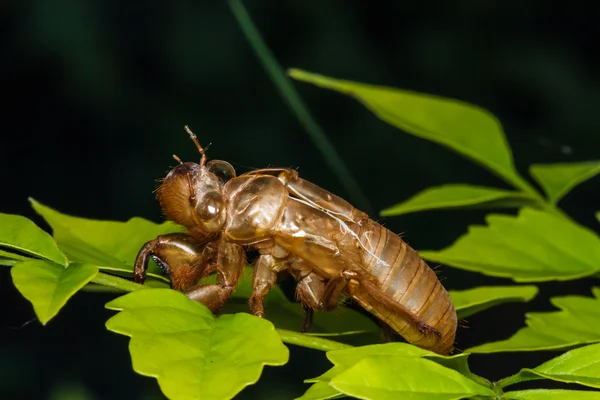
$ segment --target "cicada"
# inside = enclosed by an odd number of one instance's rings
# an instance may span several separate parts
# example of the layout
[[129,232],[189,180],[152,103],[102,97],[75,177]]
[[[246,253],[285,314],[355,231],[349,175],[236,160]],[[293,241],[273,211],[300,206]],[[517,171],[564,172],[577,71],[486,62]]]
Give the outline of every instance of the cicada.
[[[181,162],[169,172],[157,189],[157,196],[166,218],[185,227],[187,232],[163,235],[146,243],[140,251],[135,263],[134,278],[136,282],[144,282],[149,257],[155,260],[170,279],[172,287],[217,313],[231,295],[246,263],[246,251],[257,250],[259,255],[253,266],[252,293],[249,299],[250,313],[265,318],[264,297],[276,285],[279,274],[286,271],[296,280],[296,295],[307,312],[303,330],[309,330],[314,310],[333,310],[343,298],[350,298],[400,335],[408,342],[440,354],[448,354],[453,348],[457,325],[457,314],[449,296],[436,274],[412,248],[398,236],[343,199],[300,177],[296,170],[285,168],[258,169],[236,176],[235,170],[229,163],[219,160],[208,161],[204,150],[193,133],[185,126],[201,155],[200,163]],[[216,273],[216,282],[212,284],[199,284],[200,278]]]

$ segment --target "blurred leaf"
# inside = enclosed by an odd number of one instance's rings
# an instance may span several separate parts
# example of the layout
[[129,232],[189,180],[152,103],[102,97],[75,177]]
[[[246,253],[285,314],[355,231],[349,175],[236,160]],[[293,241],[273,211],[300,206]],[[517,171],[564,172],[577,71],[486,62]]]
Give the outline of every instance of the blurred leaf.
[[450,291],[449,294],[457,312],[459,318],[465,318],[474,314],[492,307],[496,305],[508,302],[527,302],[534,298],[538,291],[537,286],[491,286],[487,287],[479,287],[461,291]]
[[156,378],[164,394],[171,399],[230,399],[246,386],[255,383],[259,378],[264,365],[284,365],[288,360],[289,352],[270,322],[247,314],[224,315],[217,318],[204,306],[189,299],[181,293],[170,289],[144,289],[122,296],[108,303],[106,307],[120,312],[108,320],[106,325],[109,330],[132,337],[129,346],[134,370],[143,375]]
[[461,399],[479,395],[493,396],[494,392],[490,389],[474,382],[454,370],[446,368],[435,362],[425,359],[394,356],[369,356],[331,379],[330,385],[345,394],[363,399],[371,399],[382,400],[391,399],[395,400],[407,398],[414,399]]
[[534,389],[530,390],[513,391],[504,393],[502,399],[513,400],[600,400],[600,391],[580,391],[574,390],[552,389]]
[[318,384],[321,383],[314,391],[319,394],[324,391],[322,383],[328,383],[335,377],[359,363],[362,360],[369,357],[387,356],[411,358],[426,358],[441,365],[446,368],[452,369],[476,382],[484,382],[490,384],[484,379],[472,374],[469,369],[467,361],[469,354],[463,353],[451,356],[441,356],[435,353],[410,344],[397,342],[395,343],[378,344],[344,349],[327,352],[327,357],[335,365],[319,377],[305,380],[305,382]]
[[532,369],[528,368],[524,368],[516,375],[498,383],[503,387],[525,381],[540,379],[544,378],[567,383],[574,383],[588,386],[596,388],[600,388],[600,344],[595,344],[575,349],[567,352]]
[[518,282],[524,282],[574,279],[596,274],[600,269],[600,238],[592,231],[569,220],[546,212],[526,208],[521,210],[518,217],[490,214],[486,219],[488,226],[469,226],[469,232],[458,239],[451,247],[438,251],[418,251],[423,258],[455,267],[478,272],[488,275],[511,278]]
[[579,296],[572,296],[554,297],[549,301],[562,311],[526,313],[526,327],[521,329],[509,339],[485,344],[473,347],[466,351],[474,353],[490,353],[508,351],[558,350],[591,343],[600,342],[600,288],[593,288],[594,298]]
[[320,126],[315,120],[287,76],[262,38],[241,0],[230,0],[229,3],[232,11],[239,25],[263,66],[265,70],[279,92],[282,98],[296,117],[320,152],[345,189],[359,208],[371,215],[372,208],[367,197],[361,189],[350,170],[338,154],[335,148],[325,134]]
[[596,161],[592,162],[569,163],[553,164],[544,164],[532,165],[530,168],[530,173],[540,184],[543,188],[552,204],[555,204],[571,190],[575,186],[591,178],[600,173],[600,162]]
[[96,400],[100,398],[96,396],[81,382],[62,382],[64,383],[55,384],[47,398],[47,400]]
[[[88,263],[100,266],[102,270],[125,272],[130,274],[138,252],[144,244],[160,235],[183,231],[182,227],[171,222],[166,222],[159,225],[139,217],[135,217],[126,222],[94,220],[76,217],[60,213],[30,198],[33,207],[48,223],[53,228],[53,235],[60,248],[68,255],[71,260]],[[150,272],[152,276],[165,279],[162,275]]]
[[[5,248],[22,252],[36,257],[43,258],[63,266],[67,266],[68,262],[66,257],[59,249],[57,245],[50,235],[44,231],[27,218],[18,215],[6,214],[0,213],[0,246]],[[4,252],[0,255],[7,258],[12,253]]]
[[443,145],[479,163],[517,187],[529,192],[534,192],[530,185],[518,175],[513,162],[512,154],[499,122],[491,113],[479,107],[455,100],[387,87],[371,85],[336,79],[292,68],[288,73],[292,78],[336,91],[356,98],[381,119],[411,134]]
[[98,271],[97,267],[85,264],[72,263],[66,268],[54,263],[43,260],[29,260],[18,263],[11,269],[11,273],[15,287],[19,290],[24,297],[31,302],[39,320],[44,325],[53,318],[72,296],[94,278]]
[[472,207],[474,206],[481,207],[499,208],[504,207],[518,207],[530,204],[534,201],[527,195],[520,192],[510,191],[493,188],[475,186],[464,184],[450,184],[441,186],[429,188],[419,193],[405,201],[389,208],[382,210],[380,216],[392,216],[427,210],[449,208]]
[[600,211],[597,211],[595,215],[597,220],[600,222]]

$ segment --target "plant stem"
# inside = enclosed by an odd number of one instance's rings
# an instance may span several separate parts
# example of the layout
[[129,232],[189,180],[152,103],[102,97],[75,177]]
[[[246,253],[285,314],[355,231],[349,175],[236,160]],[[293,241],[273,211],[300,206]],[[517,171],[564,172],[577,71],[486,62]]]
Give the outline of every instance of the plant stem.
[[241,1],[237,0],[230,0],[229,4],[232,11],[248,41],[284,100],[293,112],[298,120],[305,129],[316,146],[320,151],[331,168],[342,184],[356,206],[372,216],[373,210],[368,200],[349,170],[319,125],[313,118],[299,95],[278,63],[264,42]]
[[301,333],[282,329],[276,329],[284,343],[296,345],[323,351],[342,350],[340,349],[352,348],[353,346],[313,336],[305,335]]
[[134,282],[125,279],[99,272],[92,280],[91,282],[105,286],[111,287],[117,289],[128,292],[139,290],[144,288],[144,286]]
[[543,379],[542,377],[535,375],[531,373],[527,373],[527,369],[524,369],[519,372],[511,376],[504,378],[497,382],[496,381],[496,386],[503,388],[518,383],[527,381]]

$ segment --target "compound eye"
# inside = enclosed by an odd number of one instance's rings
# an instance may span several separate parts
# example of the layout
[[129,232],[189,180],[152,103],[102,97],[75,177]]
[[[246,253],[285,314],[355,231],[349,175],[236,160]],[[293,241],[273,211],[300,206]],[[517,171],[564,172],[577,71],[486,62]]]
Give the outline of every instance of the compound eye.
[[207,170],[212,173],[216,176],[224,183],[228,182],[231,179],[237,177],[234,168],[228,163],[224,161],[220,160],[212,160],[206,164]]
[[205,221],[209,221],[221,215],[222,210],[223,206],[223,202],[220,193],[216,192],[209,192],[203,197],[202,201],[198,204],[197,209],[197,213],[201,220]]

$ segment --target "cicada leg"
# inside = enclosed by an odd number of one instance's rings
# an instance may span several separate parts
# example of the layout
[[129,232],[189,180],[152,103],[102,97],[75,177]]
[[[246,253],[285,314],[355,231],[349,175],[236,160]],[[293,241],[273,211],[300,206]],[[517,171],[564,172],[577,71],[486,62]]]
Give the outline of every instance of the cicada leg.
[[191,299],[199,302],[206,306],[214,313],[221,309],[225,303],[230,297],[242,273],[245,260],[245,253],[242,247],[238,245],[223,241],[219,246],[216,269],[216,284],[200,284],[183,291]]
[[324,291],[323,302],[323,308],[328,311],[335,309],[338,305],[343,291],[348,285],[348,280],[341,275],[333,277],[328,281]]
[[[171,281],[171,288],[184,292],[190,299],[200,302],[214,312],[218,311],[230,296],[243,270],[245,255],[241,246],[224,242],[197,243],[192,237],[182,233],[174,233],[167,235],[162,235],[144,245],[137,256],[134,271],[134,280],[139,283],[144,283],[149,258],[154,259]],[[197,284],[200,279],[208,275],[215,270],[217,275],[216,284]],[[211,265],[216,255],[216,266]]]
[[249,300],[249,307],[252,314],[259,317],[263,318],[265,317],[264,304],[264,298],[277,282],[278,261],[270,254],[261,254],[258,258],[255,264],[254,269],[252,287],[252,293]]
[[315,309],[323,309],[323,301],[322,301],[325,291],[326,285],[323,278],[319,275],[311,272],[299,280],[296,287],[296,297],[303,305],[305,312],[305,319],[302,327],[300,331],[302,332],[306,332],[311,328]]
[[149,258],[153,259],[170,279],[172,288],[178,290],[185,290],[195,284],[209,272],[209,263],[216,253],[216,249],[212,244],[198,243],[191,237],[182,233],[174,233],[166,235],[162,235],[146,243],[139,252],[135,262],[134,271],[134,280],[138,283],[143,283],[146,278],[146,274]]

